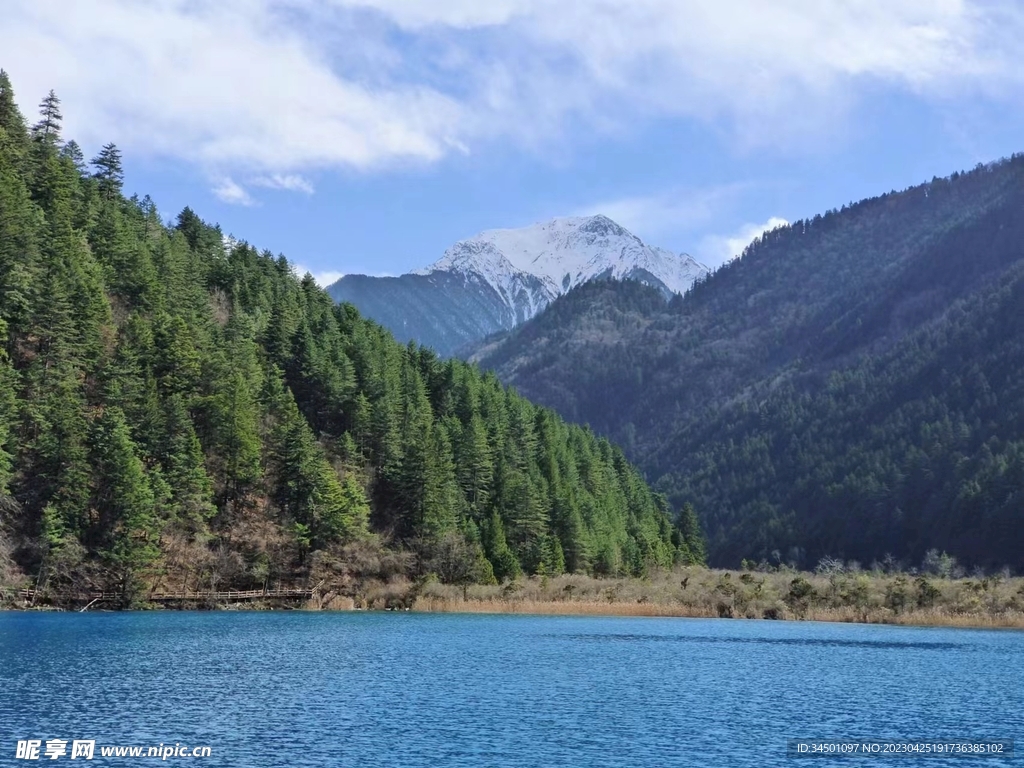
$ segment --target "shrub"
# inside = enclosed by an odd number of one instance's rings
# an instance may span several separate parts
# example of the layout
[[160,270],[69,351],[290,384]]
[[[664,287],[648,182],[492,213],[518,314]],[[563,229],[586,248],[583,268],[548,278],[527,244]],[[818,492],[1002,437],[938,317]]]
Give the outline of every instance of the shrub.
[[917,589],[917,596],[916,600],[919,608],[927,608],[933,606],[940,595],[940,591],[923,576],[921,576],[915,582]]
[[906,585],[906,579],[902,576],[898,576],[886,587],[886,592],[885,605],[896,613],[900,613],[905,608],[907,600]]
[[809,581],[802,577],[798,576],[790,582],[789,598],[793,601],[801,601],[813,595],[814,591],[813,587]]

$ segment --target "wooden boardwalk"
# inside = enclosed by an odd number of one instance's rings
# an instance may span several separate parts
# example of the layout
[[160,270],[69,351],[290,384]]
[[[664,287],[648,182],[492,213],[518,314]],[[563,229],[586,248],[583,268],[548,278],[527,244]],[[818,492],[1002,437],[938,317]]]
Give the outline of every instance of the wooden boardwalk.
[[[237,590],[196,592],[192,591],[153,592],[138,598],[144,602],[165,603],[231,603],[258,600],[307,600],[313,598],[322,585],[322,582],[315,587],[308,589],[273,589],[238,591]],[[118,592],[92,592],[60,597],[69,598],[68,602],[84,604],[88,607],[101,602],[117,602],[124,597]],[[36,590],[26,588],[14,591],[14,596],[25,601],[34,603],[37,598],[46,596]]]

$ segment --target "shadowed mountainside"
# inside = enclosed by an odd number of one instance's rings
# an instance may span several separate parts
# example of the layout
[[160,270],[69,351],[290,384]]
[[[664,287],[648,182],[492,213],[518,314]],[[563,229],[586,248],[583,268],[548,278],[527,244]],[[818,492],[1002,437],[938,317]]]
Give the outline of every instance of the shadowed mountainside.
[[872,561],[888,554],[917,563],[929,548],[945,549],[971,564],[1024,567],[1024,338],[1024,159],[1020,156],[868,200],[767,233],[684,296],[669,302],[642,286],[611,282],[581,286],[521,327],[474,350],[469,356],[530,397],[615,439],[675,503],[693,502],[707,527],[712,562],[731,565],[746,557],[812,565],[826,555]]

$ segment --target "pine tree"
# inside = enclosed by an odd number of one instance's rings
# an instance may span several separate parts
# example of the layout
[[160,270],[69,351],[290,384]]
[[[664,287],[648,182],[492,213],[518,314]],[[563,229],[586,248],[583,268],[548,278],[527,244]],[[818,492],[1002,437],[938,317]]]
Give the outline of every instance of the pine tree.
[[557,536],[552,535],[548,535],[542,538],[540,563],[537,571],[546,575],[560,575],[566,571],[566,563],[563,550],[560,542]]
[[154,494],[144,466],[138,455],[123,414],[118,407],[107,407],[97,426],[93,444],[94,463],[97,468],[96,508],[100,511],[100,522],[104,537],[103,554],[112,569],[118,590],[126,603],[130,602],[141,585],[140,574],[158,558],[156,538],[158,533]]
[[73,165],[76,171],[82,176],[86,175],[88,169],[84,158],[84,154],[78,143],[74,140],[70,140],[60,149],[60,158],[65,159]]
[[6,350],[7,334],[7,322],[0,318],[0,497],[7,496],[9,491],[8,484],[11,478],[11,472],[13,465],[13,448],[12,441],[17,404],[16,397],[16,373],[11,366]]
[[176,394],[168,398],[166,406],[166,435],[162,460],[163,471],[170,490],[172,515],[175,519],[195,531],[203,530],[214,512],[212,484],[205,467],[202,449],[182,395]]
[[[138,313],[132,313],[119,329],[113,354],[103,369],[104,393],[106,401],[119,404],[129,423],[133,425],[133,439],[143,445],[152,445],[160,428],[154,425],[161,423],[154,412],[158,409],[158,395],[155,377],[152,370],[155,345],[151,324],[146,317]],[[139,435],[148,435],[144,439]]]
[[372,444],[372,410],[369,400],[364,392],[359,392],[354,401],[351,420],[352,424],[351,435],[360,453],[367,456]]
[[154,335],[155,348],[154,361],[154,371],[157,375],[161,392],[167,397],[178,395],[189,397],[194,393],[200,381],[202,373],[201,355],[194,342],[192,331],[181,317],[160,314],[157,318],[157,322]]
[[32,130],[33,138],[40,143],[51,148],[58,146],[60,142],[63,117],[60,110],[60,100],[52,89],[40,104],[39,108],[40,120],[34,125]]
[[58,358],[50,364],[38,357],[25,374],[28,396],[22,403],[27,424],[25,436],[27,450],[23,450],[19,470],[19,495],[29,508],[37,511],[50,504],[61,515],[65,529],[79,536],[87,532],[89,525],[89,503],[91,468],[88,446],[89,428],[82,385],[74,368],[67,359]]
[[120,197],[123,184],[123,172],[121,154],[114,143],[105,144],[99,153],[90,163],[97,169],[93,176],[97,181],[100,194],[105,200],[115,200]]
[[[258,348],[252,337],[254,330],[251,322],[233,317],[224,328],[225,336],[217,357],[208,361],[199,386],[209,393],[203,400],[206,407],[205,434],[201,439],[215,457],[215,474],[219,475],[218,494],[219,504],[229,503],[237,507],[256,489],[262,474],[261,457],[261,393],[264,388],[263,367],[260,362]],[[166,339],[162,370],[169,385],[168,393],[187,393],[193,371],[194,349],[176,321],[170,324]]]
[[495,578],[500,582],[513,580],[521,574],[522,570],[516,557],[508,545],[501,519],[497,512],[493,512],[483,527],[483,539],[486,556],[492,565]]
[[428,461],[423,498],[423,507],[420,533],[429,540],[435,541],[447,533],[456,530],[462,516],[464,501],[457,482],[451,444],[444,426],[436,422],[432,428],[427,450]]
[[539,472],[527,475],[502,462],[495,472],[495,501],[506,527],[508,542],[527,572],[535,572],[544,559],[544,549],[549,529],[549,506]]
[[19,156],[9,135],[0,130],[0,315],[10,323],[10,333],[26,332],[38,278],[35,273],[39,266],[38,227],[35,210],[22,175],[17,168]]
[[185,207],[179,214],[177,218],[176,227],[184,236],[190,247],[193,251],[198,251],[204,239],[204,224],[198,215],[189,207]]
[[6,138],[10,145],[10,149],[16,161],[20,161],[24,156],[27,150],[29,137],[24,118],[17,106],[12,86],[8,74],[0,68],[0,129],[6,134]]
[[692,505],[687,501],[679,512],[678,528],[682,535],[681,549],[683,558],[695,564],[702,564],[706,562],[706,553],[704,539],[699,520]]
[[90,245],[97,260],[104,268],[106,283],[124,298],[132,308],[147,310],[155,308],[159,288],[156,272],[148,249],[131,228],[120,205],[114,199],[107,199],[101,205],[89,235]]
[[223,501],[237,505],[241,503],[259,480],[261,473],[260,459],[261,445],[259,430],[259,409],[251,383],[239,371],[230,374],[213,401],[215,430],[218,454],[221,458],[224,482]]
[[491,451],[483,421],[474,413],[464,427],[462,438],[458,447],[458,480],[468,504],[470,513],[477,519],[483,519],[485,509],[488,504],[494,470]]
[[273,406],[278,422],[272,437],[277,479],[276,498],[282,510],[295,523],[301,551],[323,548],[335,542],[356,537],[365,531],[370,507],[361,487],[350,477],[340,480],[316,441],[298,409],[290,390],[273,387]]
[[164,229],[154,205],[145,214],[143,225],[144,236],[150,243],[151,262],[155,272],[154,288],[158,288],[154,298],[158,299],[160,308],[182,318],[187,324],[197,343],[208,336],[211,306],[207,285],[210,264],[199,258],[189,249],[183,236],[173,230],[169,233]]
[[[62,160],[44,144],[40,144],[31,193],[46,214],[46,226],[41,235],[41,249],[39,271],[60,295],[66,296],[71,316],[66,318],[74,331],[60,339],[69,353],[79,359],[99,360],[103,344],[103,328],[111,323],[110,304],[104,288],[102,271],[74,225],[75,214],[74,205],[75,188],[79,181],[77,173],[70,164]],[[44,305],[51,299],[45,298],[36,309],[43,315],[50,310]],[[51,295],[48,291],[41,294],[46,298]]]
[[592,563],[592,549],[589,536],[572,485],[562,489],[555,501],[553,515],[562,546],[566,570],[572,573],[583,573],[589,571]]

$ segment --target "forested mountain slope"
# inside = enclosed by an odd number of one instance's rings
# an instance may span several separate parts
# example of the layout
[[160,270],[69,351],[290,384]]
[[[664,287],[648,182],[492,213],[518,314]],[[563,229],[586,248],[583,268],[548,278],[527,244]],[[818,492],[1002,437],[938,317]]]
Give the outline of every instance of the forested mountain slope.
[[825,555],[870,561],[890,554],[916,564],[929,548],[945,549],[971,564],[1024,568],[1024,205],[1024,156],[862,202],[770,232],[679,300],[665,302],[642,286],[611,283],[582,286],[506,337],[493,339],[473,356],[521,392],[617,440],[676,504],[691,501],[707,525],[712,562],[735,565],[742,557],[792,560],[809,566]]
[[414,576],[433,571],[448,581],[489,581],[537,572],[641,573],[651,566],[701,559],[702,544],[692,518],[684,518],[685,533],[671,524],[667,507],[611,444],[529,402],[463,362],[441,361],[429,350],[397,344],[389,333],[318,289],[310,276],[296,280],[286,259],[226,239],[187,208],[168,226],[150,200],[123,197],[119,150],[108,144],[88,167],[77,144],[61,140],[59,100],[52,94],[41,104],[41,121],[28,130],[5,74],[0,75],[0,577],[9,584],[27,577],[53,596],[85,589],[119,589],[127,603],[153,586],[176,589],[247,588],[319,578]]

